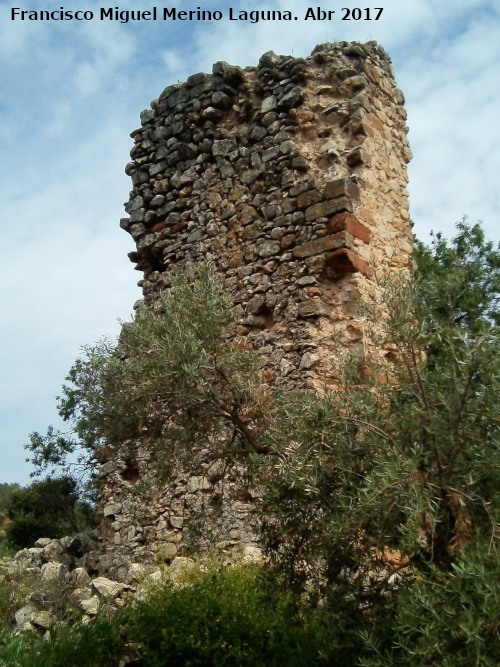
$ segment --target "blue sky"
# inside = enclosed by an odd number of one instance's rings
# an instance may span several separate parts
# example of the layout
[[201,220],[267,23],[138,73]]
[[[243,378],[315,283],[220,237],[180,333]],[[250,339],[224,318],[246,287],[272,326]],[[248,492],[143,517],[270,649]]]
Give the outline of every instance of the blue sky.
[[[218,9],[225,15],[219,22],[142,21],[125,24],[99,19],[99,8],[112,6],[92,0],[32,0],[20,10],[88,9],[95,13],[94,21],[11,21],[11,11],[17,0],[0,0],[0,162],[2,243],[0,293],[4,313],[0,321],[0,482],[28,483],[30,471],[23,446],[32,430],[44,432],[49,423],[58,426],[55,398],[81,346],[118,333],[117,318],[128,319],[139,293],[136,283],[141,277],[126,258],[133,241],[118,227],[131,184],[123,172],[132,143],[129,133],[139,125],[139,114],[166,86],[199,71],[210,71],[213,61],[222,60],[243,66],[254,65],[266,50],[306,57],[317,43],[336,40],[379,41],[391,55],[399,87],[405,92],[413,160],[410,166],[410,212],[418,236],[426,240],[431,229],[453,235],[453,225],[465,215],[482,220],[489,237],[499,242],[500,106],[500,4],[494,0],[379,0],[372,4],[346,0],[340,3],[299,0],[273,0],[250,5],[212,0],[207,4],[179,0],[159,7]],[[289,23],[228,21],[228,6],[236,9],[289,10],[300,18]],[[376,6],[384,9],[379,21],[340,21],[342,7]],[[303,21],[307,6],[337,10],[332,22]],[[126,0],[112,5],[124,9],[148,10],[155,2]]]

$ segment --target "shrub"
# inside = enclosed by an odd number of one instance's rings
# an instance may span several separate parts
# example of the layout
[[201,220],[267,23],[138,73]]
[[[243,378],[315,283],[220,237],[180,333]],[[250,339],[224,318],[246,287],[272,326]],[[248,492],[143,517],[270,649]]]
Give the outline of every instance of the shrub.
[[[264,403],[265,396],[257,373],[258,365],[255,355],[234,346],[228,332],[237,317],[215,273],[206,262],[195,268],[193,277],[179,271],[172,274],[170,290],[163,292],[156,303],[140,306],[133,321],[124,325],[117,347],[105,341],[84,350],[84,358],[77,360],[71,369],[58,404],[59,414],[71,426],[69,436],[49,428],[46,436],[32,433],[28,447],[35,465],[39,471],[66,464],[68,455],[78,451],[88,455],[106,446],[119,446],[126,442],[132,442],[152,453],[157,475],[168,474],[177,466],[187,462],[193,467],[208,453],[210,459],[239,457],[266,453],[259,434],[265,424]],[[199,445],[193,450],[193,442]]]
[[34,482],[27,487],[14,490],[11,496],[8,511],[10,521],[6,529],[6,536],[11,545],[19,549],[32,546],[35,541],[41,537],[57,538],[73,534],[89,526],[91,515],[91,508],[83,503],[79,502],[76,481],[65,477]]
[[[476,581],[473,553],[486,554],[484,592],[496,589],[492,578],[499,565],[498,526],[500,519],[500,464],[499,449],[500,373],[498,305],[500,282],[500,253],[487,244],[480,228],[460,223],[458,236],[449,244],[439,236],[433,248],[420,247],[415,257],[419,268],[408,283],[392,279],[379,287],[384,316],[378,316],[380,301],[365,313],[373,323],[372,349],[389,349],[392,361],[391,369],[361,355],[346,359],[340,371],[340,388],[319,398],[303,395],[277,404],[271,434],[281,458],[263,504],[263,541],[271,561],[283,572],[293,590],[321,603],[339,627],[344,626],[346,659],[360,660],[364,653],[359,634],[368,631],[382,642],[378,650],[391,652],[393,643],[399,643],[398,664],[405,664],[408,655],[419,655],[425,664],[435,664],[426,657],[441,654],[430,649],[435,644],[451,652],[449,660],[458,659],[461,643],[476,647],[482,660],[494,660],[491,647],[499,640],[499,628],[487,615],[488,605],[477,608],[477,615],[467,616],[474,607],[472,592],[466,609],[457,613],[459,630],[445,639],[440,639],[447,623],[434,624],[428,610],[429,605],[436,615],[455,606],[458,590]],[[412,606],[412,633],[404,634],[402,604]],[[390,382],[379,384],[380,371],[390,372]],[[473,634],[473,622],[493,633],[489,642],[487,630]],[[411,654],[412,641],[423,647],[420,653]],[[450,640],[462,633],[460,641]]]
[[321,649],[327,647],[327,632],[314,620],[305,620],[292,612],[289,597],[265,569],[255,566],[217,567],[206,573],[192,573],[182,586],[165,583],[148,599],[126,608],[109,619],[103,614],[86,625],[52,630],[49,642],[28,637],[12,643],[6,636],[0,656],[7,664],[19,666],[55,667],[76,664],[83,666],[116,665],[126,656],[136,664],[152,667],[167,665],[177,666],[240,665],[284,665],[299,666],[327,664],[321,657]]

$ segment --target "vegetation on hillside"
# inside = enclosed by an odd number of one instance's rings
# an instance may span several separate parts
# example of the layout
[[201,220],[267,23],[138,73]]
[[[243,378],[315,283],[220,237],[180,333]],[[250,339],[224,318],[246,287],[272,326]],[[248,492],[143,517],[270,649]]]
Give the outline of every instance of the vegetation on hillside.
[[8,511],[10,499],[14,491],[19,488],[18,484],[1,483],[0,486],[0,557],[8,555],[13,549],[12,545],[7,540],[5,532],[9,522]]
[[7,506],[7,515],[9,520],[5,530],[5,536],[9,544],[16,549],[20,549],[32,546],[39,537],[58,538],[68,535],[73,535],[79,531],[88,530],[92,520],[92,507],[79,499],[76,480],[66,477],[57,477],[34,482],[25,487],[14,489],[9,498]]
[[[199,269],[196,281],[176,273],[171,289],[154,308],[141,307],[133,323],[125,326],[117,348],[104,343],[86,350],[86,356],[74,364],[59,402],[60,413],[72,428],[70,437],[50,430],[46,436],[33,434],[30,445],[35,464],[42,468],[61,463],[76,447],[87,452],[128,439],[148,448],[161,474],[211,459],[239,460],[275,470],[262,503],[262,544],[280,586],[260,578],[253,603],[259,624],[260,650],[270,650],[265,659],[259,653],[242,659],[239,623],[229,623],[217,643],[235,650],[224,663],[220,647],[209,658],[197,644],[206,636],[207,608],[193,598],[177,613],[194,623],[173,631],[168,613],[158,616],[129,608],[120,621],[102,619],[53,639],[52,654],[73,665],[81,645],[111,647],[124,640],[137,649],[137,664],[158,664],[159,647],[175,664],[238,664],[453,665],[496,665],[500,663],[500,560],[499,556],[500,486],[499,427],[500,375],[499,337],[500,251],[485,239],[481,226],[461,222],[451,242],[437,234],[430,247],[417,243],[414,272],[409,282],[392,278],[378,288],[377,297],[364,314],[373,331],[373,348],[385,352],[386,360],[362,350],[342,360],[337,391],[321,395],[266,393],[259,382],[258,358],[231,345],[230,331],[238,314],[231,311],[220,284],[207,265]],[[270,647],[262,638],[276,620],[275,613],[288,622],[290,653],[278,642]],[[220,614],[239,619],[232,605],[240,583],[229,596],[219,589]],[[160,593],[168,606],[189,593],[190,588]],[[176,640],[180,635],[184,662],[175,663]],[[114,657],[95,658],[94,664],[117,664]],[[199,444],[195,457],[188,456],[193,441]]]
[[121,664],[143,665],[149,667],[200,667],[229,665],[277,667],[283,665],[298,667],[314,664],[330,664],[320,654],[327,650],[328,634],[320,620],[313,617],[304,620],[293,608],[290,597],[264,567],[251,565],[211,567],[208,572],[193,571],[182,580],[181,585],[166,581],[155,589],[148,599],[126,607],[110,617],[105,609],[90,623],[52,630],[48,639],[32,635],[15,637],[9,632],[0,633],[0,664],[12,667],[66,667],[73,664],[82,667],[109,667]]

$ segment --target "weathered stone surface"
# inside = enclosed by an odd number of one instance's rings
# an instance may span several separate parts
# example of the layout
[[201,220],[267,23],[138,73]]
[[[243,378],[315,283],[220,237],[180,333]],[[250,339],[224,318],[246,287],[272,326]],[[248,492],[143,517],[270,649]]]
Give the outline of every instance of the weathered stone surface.
[[320,193],[316,190],[308,191],[298,195],[296,201],[298,209],[304,209],[314,205],[321,201],[321,197]]
[[215,157],[220,156],[226,156],[232,151],[236,149],[236,145],[233,141],[226,139],[222,140],[218,140],[214,141],[212,148],[212,153]]
[[348,154],[347,158],[347,162],[348,166],[354,168],[365,164],[369,164],[369,158],[367,152],[362,149],[362,147],[357,147]]
[[103,513],[104,517],[114,516],[121,513],[121,504],[117,503],[109,503],[103,507]]
[[259,170],[251,169],[242,174],[241,177],[241,181],[244,185],[249,186],[250,186],[256,181],[260,174]]
[[187,243],[192,243],[196,241],[197,241],[203,237],[204,233],[202,229],[196,229],[189,235],[187,239]]
[[168,562],[172,561],[177,555],[177,545],[170,543],[160,545],[159,554],[162,560]]
[[92,585],[95,590],[101,595],[106,598],[114,598],[118,596],[124,589],[124,585],[117,582],[109,579],[105,577],[97,577],[92,581]]
[[336,180],[327,182],[323,190],[322,197],[327,200],[343,196],[358,200],[360,199],[360,191],[358,185],[348,178],[342,178]]
[[304,95],[303,91],[300,87],[296,87],[292,89],[281,98],[278,103],[278,108],[283,109],[289,109],[297,106],[302,102]]
[[352,236],[361,240],[365,243],[370,243],[370,230],[359,222],[354,216],[347,212],[343,212],[337,214],[330,219],[327,230],[329,234],[334,234],[345,231],[352,235]]
[[30,621],[33,626],[42,628],[44,630],[48,629],[54,625],[56,621],[56,617],[48,611],[42,611],[38,610],[31,614]]
[[299,369],[302,370],[308,370],[314,367],[318,364],[320,360],[318,356],[307,351],[302,357],[300,362]]
[[70,581],[70,585],[76,588],[85,588],[89,586],[91,582],[91,578],[87,572],[83,567],[77,567],[71,572]]
[[343,248],[330,253],[326,257],[326,275],[329,277],[340,277],[350,273],[355,273],[359,272],[368,277],[371,275],[370,268],[367,262],[350,250]]
[[341,211],[346,211],[353,212],[353,204],[352,200],[346,197],[340,197],[313,205],[305,210],[305,217],[306,221],[310,221],[318,219],[318,218],[327,217]]
[[310,241],[300,246],[294,248],[292,252],[293,256],[298,259],[302,259],[316,255],[326,251],[338,248],[349,244],[349,239],[344,232],[339,232],[341,233],[334,234]]
[[187,493],[195,493],[199,491],[206,491],[210,490],[212,486],[210,482],[206,477],[202,476],[193,476],[188,479],[187,485]]
[[37,539],[34,545],[35,548],[40,548],[42,549],[48,545],[52,541],[51,538],[40,538],[38,539]]
[[[57,540],[53,539],[43,548],[42,555],[42,560],[46,562],[53,561],[56,563],[62,563],[66,565],[70,565],[72,561],[72,558],[62,540]],[[71,541],[69,537],[67,542]]]
[[344,80],[343,85],[347,87],[351,88],[356,91],[363,89],[367,86],[368,82],[366,75],[362,74],[360,75],[353,76]]
[[305,301],[299,304],[298,309],[298,318],[304,318],[315,317],[328,315],[328,310],[321,300],[317,299],[312,299],[314,300]]
[[247,308],[248,312],[253,313],[258,313],[265,307],[266,303],[266,297],[263,295],[257,295],[251,299],[248,303]]
[[297,285],[301,286],[302,287],[316,284],[317,281],[315,277],[311,276],[305,276],[297,280]]
[[280,252],[280,244],[276,242],[272,242],[266,241],[258,248],[257,252],[260,258],[267,258],[277,254]]
[[168,568],[166,576],[171,581],[176,582],[196,567],[195,563],[192,559],[184,557],[176,557],[172,562],[169,568]]
[[15,612],[15,622],[17,626],[23,626],[26,622],[30,622],[33,614],[34,614],[38,611],[34,605],[28,604]]
[[261,105],[261,109],[260,110],[262,114],[269,113],[267,112],[271,111],[277,107],[277,100],[275,95],[270,95],[270,96],[264,99]]
[[41,574],[42,580],[60,580],[64,578],[68,572],[66,564],[50,562],[43,565],[41,569]]
[[145,578],[148,572],[147,566],[143,563],[130,563],[128,570],[127,577],[128,580],[127,583],[137,582]]
[[100,601],[99,596],[95,595],[90,598],[81,601],[80,604],[81,609],[87,614],[92,616],[97,614],[99,610],[100,605]]
[[79,533],[72,538],[67,547],[69,553],[76,558],[81,558],[85,554],[97,548],[97,536],[93,533]]
[[243,546],[242,556],[243,554],[243,559],[249,562],[259,562],[263,560],[262,552],[260,548],[254,545],[247,544]]

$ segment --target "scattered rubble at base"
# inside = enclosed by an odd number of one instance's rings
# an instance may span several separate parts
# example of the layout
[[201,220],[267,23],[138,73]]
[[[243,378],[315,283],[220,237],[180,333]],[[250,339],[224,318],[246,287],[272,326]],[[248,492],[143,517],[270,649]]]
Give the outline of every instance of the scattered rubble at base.
[[[16,634],[34,630],[42,633],[59,624],[77,620],[85,623],[95,616],[103,605],[110,611],[116,610],[128,603],[145,600],[163,582],[181,583],[185,575],[198,566],[192,558],[174,555],[169,564],[153,565],[130,562],[124,581],[116,581],[98,574],[94,567],[98,561],[97,538],[93,532],[57,539],[41,538],[36,541],[34,547],[21,550],[12,557],[0,558],[0,578],[15,591],[19,598],[17,608],[13,610],[11,623]],[[260,549],[253,546],[243,551],[241,562],[254,562],[261,559]]]

